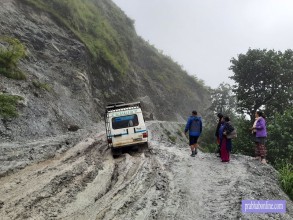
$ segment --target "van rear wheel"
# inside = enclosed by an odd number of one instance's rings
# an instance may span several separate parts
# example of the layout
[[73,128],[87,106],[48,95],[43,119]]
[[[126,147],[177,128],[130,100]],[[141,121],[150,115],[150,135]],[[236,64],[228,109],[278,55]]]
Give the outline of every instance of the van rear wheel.
[[112,153],[113,157],[114,158],[118,158],[122,153],[122,149],[118,148],[119,149],[113,148],[111,148]]
[[141,153],[146,151],[147,149],[148,151],[148,142],[145,143],[139,146],[138,152]]

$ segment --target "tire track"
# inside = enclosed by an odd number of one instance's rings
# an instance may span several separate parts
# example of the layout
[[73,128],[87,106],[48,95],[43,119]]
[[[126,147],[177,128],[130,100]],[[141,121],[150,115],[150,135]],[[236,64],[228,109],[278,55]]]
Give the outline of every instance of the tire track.
[[5,187],[0,188],[1,200],[4,205],[0,210],[0,214],[3,219],[17,219],[30,218],[34,216],[38,216],[38,219],[53,219],[61,213],[64,205],[73,201],[78,193],[84,189],[88,183],[92,181],[102,167],[101,166],[102,157],[96,148],[97,144],[101,143],[101,139],[97,142],[93,139],[87,138],[62,155],[52,159],[29,166],[5,178],[0,178],[0,184]]

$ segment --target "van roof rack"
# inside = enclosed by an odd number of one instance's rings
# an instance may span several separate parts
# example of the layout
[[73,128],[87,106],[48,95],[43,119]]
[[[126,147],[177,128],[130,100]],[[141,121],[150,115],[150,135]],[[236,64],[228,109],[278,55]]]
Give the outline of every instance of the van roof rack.
[[117,109],[125,108],[134,107],[141,107],[141,103],[139,102],[127,103],[120,102],[116,103],[108,104],[106,107],[106,112]]
[[106,106],[114,106],[118,105],[125,104],[124,102],[119,102],[115,103],[111,103]]

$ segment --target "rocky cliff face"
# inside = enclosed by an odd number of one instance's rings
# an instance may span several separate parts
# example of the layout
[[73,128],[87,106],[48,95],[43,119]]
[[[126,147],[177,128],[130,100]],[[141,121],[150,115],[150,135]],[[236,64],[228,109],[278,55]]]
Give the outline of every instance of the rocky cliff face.
[[[8,79],[0,75],[0,83],[1,91],[11,94],[21,96],[25,99],[20,110],[21,114],[18,118],[11,120],[1,120],[1,131],[2,137],[6,137],[10,139],[32,137],[37,137],[41,135],[52,135],[67,130],[67,126],[71,124],[77,124],[82,126],[94,120],[95,107],[88,75],[89,70],[87,62],[88,56],[83,44],[76,40],[74,35],[60,27],[51,19],[49,15],[34,10],[17,1],[6,0],[1,2],[0,15],[1,24],[0,31],[0,35],[11,36],[17,38],[27,47],[27,58],[21,61],[20,66],[21,70],[28,76],[28,80],[24,81],[19,81]],[[33,86],[33,80],[48,85],[51,89],[47,90]]]
[[[50,14],[32,7],[19,0],[2,0],[0,10],[0,35],[17,38],[25,45],[27,53],[26,58],[21,60],[19,64],[20,69],[27,75],[27,80],[13,80],[0,75],[0,93],[5,93],[22,96],[24,99],[19,107],[20,116],[13,119],[0,119],[0,140],[23,140],[58,134],[68,130],[68,126],[75,125],[82,127],[101,120],[106,103],[118,101],[142,101],[147,117],[151,116],[158,119],[167,120],[176,120],[184,118],[193,108],[203,111],[208,102],[207,100],[208,94],[207,90],[202,88],[196,88],[196,84],[189,82],[189,76],[184,75],[187,89],[194,91],[194,95],[188,96],[175,90],[176,80],[167,88],[159,83],[151,74],[151,66],[148,59],[130,59],[132,68],[124,76],[118,73],[103,63],[94,62],[85,45],[69,30]],[[148,56],[147,47],[139,51],[139,57]],[[138,67],[146,71],[137,72]]]

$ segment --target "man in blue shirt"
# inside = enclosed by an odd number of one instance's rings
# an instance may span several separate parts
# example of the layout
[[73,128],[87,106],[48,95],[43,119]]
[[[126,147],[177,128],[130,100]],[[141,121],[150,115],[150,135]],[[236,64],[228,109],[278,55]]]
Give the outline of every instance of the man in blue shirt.
[[189,130],[189,143],[191,150],[192,154],[189,156],[195,157],[195,156],[197,153],[197,149],[198,145],[197,143],[198,139],[201,134],[202,130],[202,122],[201,117],[198,117],[197,115],[197,111],[193,110],[195,111],[192,111],[192,116],[189,117],[185,128],[185,135]]

